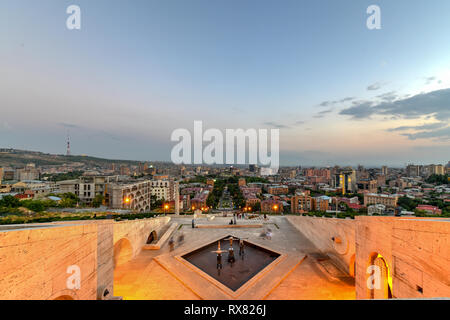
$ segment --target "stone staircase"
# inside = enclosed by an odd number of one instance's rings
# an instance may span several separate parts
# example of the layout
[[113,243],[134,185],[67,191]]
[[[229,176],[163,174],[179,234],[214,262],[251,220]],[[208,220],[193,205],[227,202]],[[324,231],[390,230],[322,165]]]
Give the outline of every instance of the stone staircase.
[[151,244],[147,244],[143,246],[142,250],[159,250],[165,243],[176,229],[179,225],[176,223],[171,223],[173,224],[168,224],[161,230],[162,234],[156,242],[157,243],[153,242]]

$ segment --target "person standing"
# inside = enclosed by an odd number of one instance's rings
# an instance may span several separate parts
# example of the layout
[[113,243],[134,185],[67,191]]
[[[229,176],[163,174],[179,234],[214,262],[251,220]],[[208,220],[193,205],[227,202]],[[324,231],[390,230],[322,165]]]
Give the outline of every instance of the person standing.
[[235,262],[234,250],[231,246],[228,251],[228,262],[232,264]]
[[221,253],[218,253],[217,256],[217,268],[218,270],[222,269],[222,257]]
[[239,255],[242,256],[244,255],[244,243],[243,239],[240,239],[239,244]]
[[170,251],[173,251],[174,249],[174,241],[173,236],[169,241],[169,245]]

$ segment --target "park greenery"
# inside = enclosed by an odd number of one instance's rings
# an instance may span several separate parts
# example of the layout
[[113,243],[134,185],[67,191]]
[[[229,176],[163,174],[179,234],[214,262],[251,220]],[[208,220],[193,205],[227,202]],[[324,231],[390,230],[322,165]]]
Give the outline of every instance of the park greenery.
[[216,209],[218,206],[224,190],[225,186],[225,180],[221,179],[216,179],[213,190],[212,191],[208,196],[206,203],[208,207],[210,207]]
[[239,184],[233,183],[234,184],[229,183],[227,186],[228,190],[230,193],[231,197],[232,197],[235,208],[242,208],[245,206],[246,202],[242,193],[238,185]]
[[445,175],[441,175],[433,174],[424,181],[431,184],[436,184],[441,185],[450,184],[449,175],[447,174]]
[[29,215],[19,214],[8,215],[4,216],[0,215],[0,225],[20,224],[43,223],[47,223],[61,221],[97,220],[112,219],[118,221],[142,219],[153,218],[159,214],[153,212],[149,213],[123,214],[111,213],[107,212],[85,213],[76,214],[70,213],[53,213],[43,212],[32,216]]

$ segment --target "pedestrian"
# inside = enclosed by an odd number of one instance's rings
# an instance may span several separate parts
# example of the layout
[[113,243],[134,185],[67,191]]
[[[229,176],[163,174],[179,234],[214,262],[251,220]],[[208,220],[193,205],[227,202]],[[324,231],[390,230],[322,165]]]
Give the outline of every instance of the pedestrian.
[[184,235],[185,234],[181,233],[178,238],[179,245],[181,245],[184,241]]
[[174,249],[174,241],[173,236],[169,241],[170,252],[171,251],[175,250]]
[[221,253],[218,253],[217,256],[217,268],[218,270],[222,269],[222,257]]
[[244,255],[244,241],[241,239],[240,238],[239,245],[239,249],[240,247],[239,251],[239,255],[242,256]]
[[234,250],[231,246],[228,251],[228,262],[232,264],[233,263],[235,262]]

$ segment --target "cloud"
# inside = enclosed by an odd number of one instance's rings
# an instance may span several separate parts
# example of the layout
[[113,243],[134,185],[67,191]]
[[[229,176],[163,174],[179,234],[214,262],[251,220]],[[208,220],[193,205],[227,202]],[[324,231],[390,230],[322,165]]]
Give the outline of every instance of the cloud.
[[272,122],[266,122],[263,124],[269,126],[280,129],[285,128],[289,128],[289,127],[283,124]]
[[122,140],[120,137],[103,130],[98,130],[98,131],[88,134],[88,138],[91,139],[108,139],[114,141],[120,141]]
[[439,123],[426,124],[418,126],[404,126],[393,128],[388,129],[387,131],[392,132],[405,131],[410,130],[419,131],[428,130],[432,130],[442,128],[447,126],[448,125],[444,122],[437,122]]
[[346,97],[344,98],[339,100],[329,101],[324,101],[318,105],[321,107],[325,107],[334,105],[351,101],[357,99],[354,97]]
[[449,141],[450,139],[450,127],[445,127],[445,128],[434,130],[423,131],[415,133],[406,133],[401,135],[408,137],[408,139],[412,140],[423,139],[431,139],[445,141]]
[[437,81],[437,78],[433,76],[429,77],[426,77],[424,78],[426,82],[426,85],[428,85],[435,81],[436,79]]
[[66,128],[82,128],[79,126],[74,124],[64,123],[59,123],[57,124]]
[[377,82],[373,84],[372,84],[367,87],[367,90],[372,91],[374,91],[380,89],[382,87],[382,83]]
[[341,103],[342,103],[354,100],[355,99],[357,98],[354,97],[348,97],[344,98],[338,101]]
[[360,119],[369,118],[374,112],[372,108],[373,104],[372,102],[368,101],[359,101],[356,105],[340,111],[339,114],[342,115],[351,115],[353,120]]
[[327,114],[332,112],[334,110],[332,109],[327,109],[329,110],[325,110],[320,112],[313,116],[315,118],[322,118]]
[[298,120],[300,121],[296,121],[295,124],[296,125],[301,125],[305,124],[305,121],[304,121]]
[[377,96],[377,98],[381,99],[382,100],[390,102],[391,101],[398,99],[399,97],[395,91],[391,91]]
[[416,119],[422,117],[431,115],[436,119],[441,121],[450,119],[450,88],[449,88],[416,95],[405,99],[401,99],[393,101],[385,101],[378,103],[371,101],[360,102],[351,107],[341,110],[340,114],[352,116],[353,119],[358,119],[369,118],[373,115],[384,115],[394,117],[399,117],[407,119]]
[[402,136],[406,136],[409,140],[425,139],[446,140],[450,139],[450,128],[447,122],[435,122],[437,123],[426,124],[415,126],[404,126],[393,128],[386,130],[389,132],[397,132],[412,131],[414,132],[401,133]]
[[330,101],[325,101],[321,103],[320,102],[319,106],[324,107],[326,107],[332,104],[332,102]]

